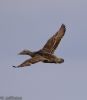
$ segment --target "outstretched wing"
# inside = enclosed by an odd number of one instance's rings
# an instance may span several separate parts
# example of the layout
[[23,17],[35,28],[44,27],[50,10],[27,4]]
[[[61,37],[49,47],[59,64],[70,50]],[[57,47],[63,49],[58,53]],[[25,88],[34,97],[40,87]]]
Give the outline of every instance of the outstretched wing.
[[56,32],[55,35],[52,36],[47,42],[42,49],[43,51],[51,53],[55,53],[54,52],[61,40],[65,33],[66,29],[64,24],[62,24],[59,30],[59,31]]
[[17,66],[12,66],[16,68],[22,67],[29,66],[32,64],[42,61],[47,60],[45,58],[39,55],[37,55],[25,61],[21,64]]

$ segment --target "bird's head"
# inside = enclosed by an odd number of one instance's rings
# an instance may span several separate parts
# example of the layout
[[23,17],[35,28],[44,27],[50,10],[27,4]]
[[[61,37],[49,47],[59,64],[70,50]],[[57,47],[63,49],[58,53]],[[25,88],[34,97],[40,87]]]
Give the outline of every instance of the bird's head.
[[28,50],[24,50],[19,53],[17,54],[20,55],[27,55],[31,52]]

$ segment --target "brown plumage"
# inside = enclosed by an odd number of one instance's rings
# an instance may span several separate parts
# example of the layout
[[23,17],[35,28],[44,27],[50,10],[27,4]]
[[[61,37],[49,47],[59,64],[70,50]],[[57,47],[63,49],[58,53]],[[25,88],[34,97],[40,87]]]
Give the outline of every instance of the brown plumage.
[[54,52],[58,46],[61,40],[65,33],[66,29],[64,24],[62,24],[59,30],[59,31],[56,32],[47,42],[44,46],[43,48],[38,51],[34,52],[32,52],[28,50],[24,50],[18,54],[21,55],[30,55],[31,57],[31,58],[25,61],[21,64],[17,66],[12,66],[18,68],[18,67],[31,66],[29,65],[42,61],[40,62],[49,63],[63,63],[64,61],[64,59],[57,57],[54,55]]

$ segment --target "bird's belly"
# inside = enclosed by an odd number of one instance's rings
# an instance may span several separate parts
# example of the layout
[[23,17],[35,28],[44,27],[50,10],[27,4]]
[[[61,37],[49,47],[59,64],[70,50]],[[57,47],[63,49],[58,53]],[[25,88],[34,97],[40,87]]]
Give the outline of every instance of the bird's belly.
[[53,60],[45,60],[42,62],[47,63],[57,63]]
[[41,54],[41,56],[47,59],[42,62],[46,63],[56,63],[56,61],[57,57],[51,54],[45,53]]

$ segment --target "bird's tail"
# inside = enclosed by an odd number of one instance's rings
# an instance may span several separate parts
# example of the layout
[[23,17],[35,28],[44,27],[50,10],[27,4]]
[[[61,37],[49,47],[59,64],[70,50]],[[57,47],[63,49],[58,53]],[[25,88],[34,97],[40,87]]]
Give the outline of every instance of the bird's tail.
[[34,54],[32,54],[34,53],[29,50],[24,50],[19,53],[17,54],[22,55],[28,55],[32,57],[33,57]]

